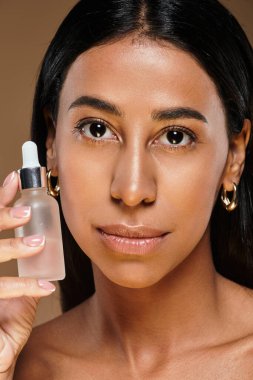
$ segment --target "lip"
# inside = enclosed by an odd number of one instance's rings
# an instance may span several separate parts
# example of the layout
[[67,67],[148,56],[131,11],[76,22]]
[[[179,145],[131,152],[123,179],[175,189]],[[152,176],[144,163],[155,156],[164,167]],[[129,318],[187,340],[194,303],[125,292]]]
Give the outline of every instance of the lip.
[[122,253],[129,254],[143,255],[153,251],[165,238],[169,232],[155,229],[145,226],[129,226],[121,224],[111,225],[101,226],[97,228],[100,236],[105,245],[113,251]]

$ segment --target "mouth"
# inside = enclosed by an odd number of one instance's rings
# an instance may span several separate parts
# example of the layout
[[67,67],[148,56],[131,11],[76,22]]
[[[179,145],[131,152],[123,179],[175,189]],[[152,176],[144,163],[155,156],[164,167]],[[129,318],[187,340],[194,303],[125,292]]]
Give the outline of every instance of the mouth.
[[126,254],[144,255],[155,250],[161,242],[165,239],[169,232],[162,231],[144,226],[111,225],[102,226],[97,229],[102,241],[107,247],[115,252],[118,252]]

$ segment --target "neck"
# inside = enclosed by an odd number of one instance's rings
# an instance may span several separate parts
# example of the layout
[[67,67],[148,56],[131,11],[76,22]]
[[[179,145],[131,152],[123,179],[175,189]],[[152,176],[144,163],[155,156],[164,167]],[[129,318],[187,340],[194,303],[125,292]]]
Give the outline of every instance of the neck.
[[216,272],[213,264],[208,233],[195,250],[175,269],[154,285],[147,288],[137,289],[122,287],[113,283],[94,265],[93,268],[96,288],[96,292],[90,301],[94,308],[93,314],[97,330],[113,339],[118,343],[127,355],[135,355],[145,348],[160,347],[166,347],[167,351],[187,350],[205,344],[209,344],[217,338],[219,314],[218,306],[218,282],[219,276]]

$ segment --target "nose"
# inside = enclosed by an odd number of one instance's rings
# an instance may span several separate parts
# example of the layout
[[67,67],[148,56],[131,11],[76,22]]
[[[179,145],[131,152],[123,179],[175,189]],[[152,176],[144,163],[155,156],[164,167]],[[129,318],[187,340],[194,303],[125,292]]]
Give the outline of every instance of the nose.
[[129,207],[134,207],[140,205],[141,203],[148,204],[155,202],[157,194],[157,186],[155,176],[154,164],[150,155],[144,148],[130,148],[120,153],[116,164],[114,170],[111,186],[111,197],[115,200],[121,201],[125,205]]

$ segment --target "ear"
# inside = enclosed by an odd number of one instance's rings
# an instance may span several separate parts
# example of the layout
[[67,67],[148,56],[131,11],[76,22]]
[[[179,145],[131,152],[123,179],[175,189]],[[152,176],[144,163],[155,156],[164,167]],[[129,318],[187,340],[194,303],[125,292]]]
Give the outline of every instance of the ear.
[[230,142],[229,146],[229,150],[225,172],[223,178],[223,184],[224,188],[228,191],[233,191],[233,183],[239,184],[242,173],[244,169],[246,152],[247,145],[249,141],[251,132],[251,124],[250,120],[246,119],[245,118],[242,130],[239,134],[234,134]]
[[58,172],[56,158],[56,151],[55,140],[56,130],[55,123],[51,114],[48,109],[45,108],[43,111],[44,117],[47,126],[48,134],[47,132],[46,146],[47,154],[46,152],[47,158],[47,170],[51,169],[51,172],[52,176],[58,176]]

